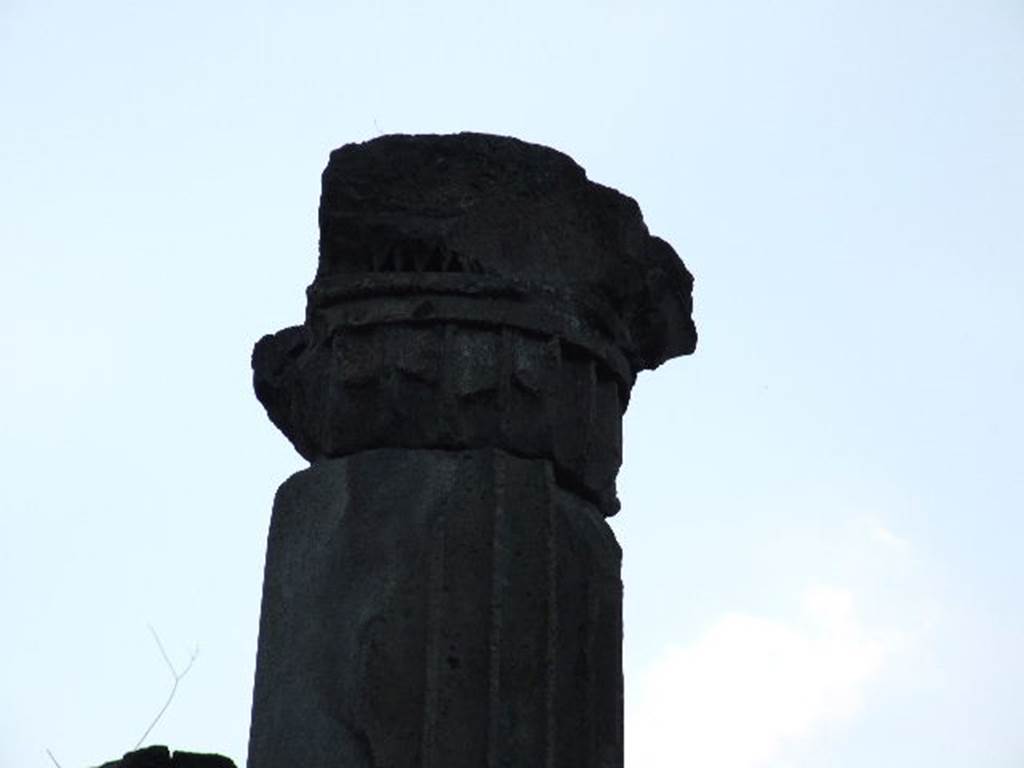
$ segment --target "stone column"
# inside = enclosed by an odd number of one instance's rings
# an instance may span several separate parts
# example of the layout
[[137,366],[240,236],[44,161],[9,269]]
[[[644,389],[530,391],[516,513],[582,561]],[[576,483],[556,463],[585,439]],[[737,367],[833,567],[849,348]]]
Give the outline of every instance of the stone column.
[[568,156],[505,137],[462,134],[453,136],[388,136],[334,151],[322,178],[320,264],[309,291],[305,324],[262,338],[253,354],[255,389],[272,420],[312,465],[283,483],[276,497],[268,544],[248,768],[477,768],[481,766],[622,768],[622,712],[620,550],[604,518],[618,511],[614,480],[621,461],[621,420],[636,373],[693,350],[697,339],[690,316],[692,279],[669,245],[648,234],[635,201],[592,182]]

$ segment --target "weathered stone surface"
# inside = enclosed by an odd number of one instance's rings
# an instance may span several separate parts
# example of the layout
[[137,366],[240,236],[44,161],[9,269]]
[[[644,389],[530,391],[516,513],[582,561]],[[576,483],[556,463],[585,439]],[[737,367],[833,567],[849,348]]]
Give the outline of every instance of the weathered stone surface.
[[497,768],[622,768],[622,720],[620,551],[604,517],[618,511],[615,481],[621,461],[621,421],[637,373],[695,349],[690,276],[668,244],[648,234],[635,201],[595,183],[565,154],[505,137],[464,134],[456,136],[391,136],[335,150],[322,178],[320,265],[308,292],[305,323],[262,338],[253,353],[254,386],[271,419],[312,464],[278,490],[268,544],[248,765],[252,768]]
[[317,463],[289,479],[277,493],[268,546],[248,768],[329,768],[411,768],[421,766],[620,766],[622,745],[621,610],[620,549],[598,509],[558,486],[550,461],[516,458],[500,450],[444,451],[384,449]]
[[152,746],[127,753],[120,760],[104,764],[98,768],[235,768],[235,764],[229,758],[215,754],[208,754],[177,751],[172,754],[166,746]]
[[177,751],[172,757],[171,768],[235,768],[235,764],[229,759],[220,755]]
[[322,178],[320,263],[316,278],[308,292],[307,323],[261,339],[253,355],[255,389],[270,417],[309,461],[346,455],[372,447],[449,448],[501,447],[517,455],[551,459],[564,483],[612,515],[618,508],[614,481],[621,462],[620,422],[636,373],[693,350],[697,339],[691,317],[692,278],[669,245],[649,234],[634,200],[590,181],[570,158],[553,150],[503,137],[461,133],[456,136],[391,136],[335,150]]
[[[288,368],[279,380],[263,374],[256,387],[271,413],[287,425],[297,449],[312,460],[383,446],[454,449],[499,446],[517,455],[553,459],[562,483],[597,503],[607,515],[618,509],[614,481],[621,462],[621,419],[628,388],[596,360],[553,337],[545,337],[515,328],[494,329],[456,322],[413,325],[382,324],[362,328],[337,330],[324,342],[303,346],[296,365]],[[271,348],[292,337],[302,346],[310,336],[303,328],[293,335],[279,334],[260,343],[253,362],[265,372],[264,360],[272,355],[289,359],[289,349]]]
[[333,152],[324,173],[320,208],[321,256],[316,282],[326,286],[334,276],[386,272],[482,273],[547,288],[560,299],[593,300],[593,310],[615,315],[599,319],[613,326],[636,369],[654,367],[670,357],[692,352],[697,338],[690,318],[692,279],[668,244],[649,235],[636,202],[614,190],[588,180],[583,169],[560,151],[506,137],[468,133],[444,136],[386,136],[364,144],[348,145]]

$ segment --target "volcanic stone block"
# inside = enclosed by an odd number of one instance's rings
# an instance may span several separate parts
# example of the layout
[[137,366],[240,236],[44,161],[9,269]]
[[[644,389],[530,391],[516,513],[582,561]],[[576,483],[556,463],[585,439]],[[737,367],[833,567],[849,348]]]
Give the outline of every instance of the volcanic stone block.
[[151,746],[125,754],[121,760],[106,763],[98,768],[235,768],[235,764],[230,759],[220,755],[177,751],[172,754],[166,746]]
[[612,766],[621,764],[621,589],[618,545],[598,509],[557,485],[551,461],[517,458],[495,448],[462,451],[382,449],[317,463],[289,479],[277,493],[268,547],[249,767],[355,768],[433,766]]
[[649,234],[634,200],[588,180],[582,169],[561,152],[503,137],[463,133],[456,136],[389,136],[335,150],[323,175],[319,267],[307,294],[306,322],[260,339],[253,352],[254,388],[271,419],[312,465],[283,484],[275,502],[267,553],[248,768],[459,768],[543,766],[547,768],[622,768],[622,719],[620,550],[604,518],[619,510],[615,481],[621,461],[621,422],[637,373],[695,349],[691,276],[668,244]]
[[553,459],[561,481],[611,515],[619,509],[614,480],[621,462],[620,422],[637,372],[694,350],[697,335],[692,321],[692,278],[668,244],[649,234],[634,200],[591,181],[570,158],[554,150],[503,137],[463,133],[456,136],[389,136],[334,151],[322,178],[320,264],[308,294],[306,323],[261,339],[253,355],[255,390],[271,419],[310,462],[377,447],[454,448],[502,447],[518,455]]

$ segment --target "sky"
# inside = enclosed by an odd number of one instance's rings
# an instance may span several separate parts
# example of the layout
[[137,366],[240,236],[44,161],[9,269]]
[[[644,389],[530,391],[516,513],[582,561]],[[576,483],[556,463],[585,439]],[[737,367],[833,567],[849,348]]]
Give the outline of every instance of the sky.
[[596,180],[638,199],[650,230],[671,242],[694,274],[698,352],[640,376],[625,421],[620,514],[611,522],[624,549],[627,766],[634,768],[1013,767],[1024,765],[1024,519],[1024,344],[1024,5],[1018,0],[845,0],[614,2],[93,2],[0,0],[0,601],[0,767],[63,766],[95,766],[133,748],[165,702],[173,680],[148,627],[153,627],[177,670],[199,655],[146,742],[225,754],[244,764],[266,532],[275,487],[305,464],[270,423],[251,391],[249,352],[260,335],[300,322],[316,263],[318,180],[331,148],[386,133],[493,132],[549,145],[568,153]]

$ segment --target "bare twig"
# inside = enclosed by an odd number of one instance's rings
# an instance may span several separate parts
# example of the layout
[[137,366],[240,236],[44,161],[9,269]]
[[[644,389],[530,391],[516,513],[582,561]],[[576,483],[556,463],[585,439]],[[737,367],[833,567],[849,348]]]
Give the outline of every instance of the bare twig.
[[52,752],[47,748],[45,751],[52,761],[57,768],[63,768],[54,756]]
[[167,698],[164,704],[135,745],[135,749],[139,748],[169,707],[174,697],[180,681],[185,677],[192,667],[198,655],[198,646],[194,649],[185,668],[179,674],[170,659],[156,631],[151,625],[147,625],[168,668],[173,678],[173,683]]

